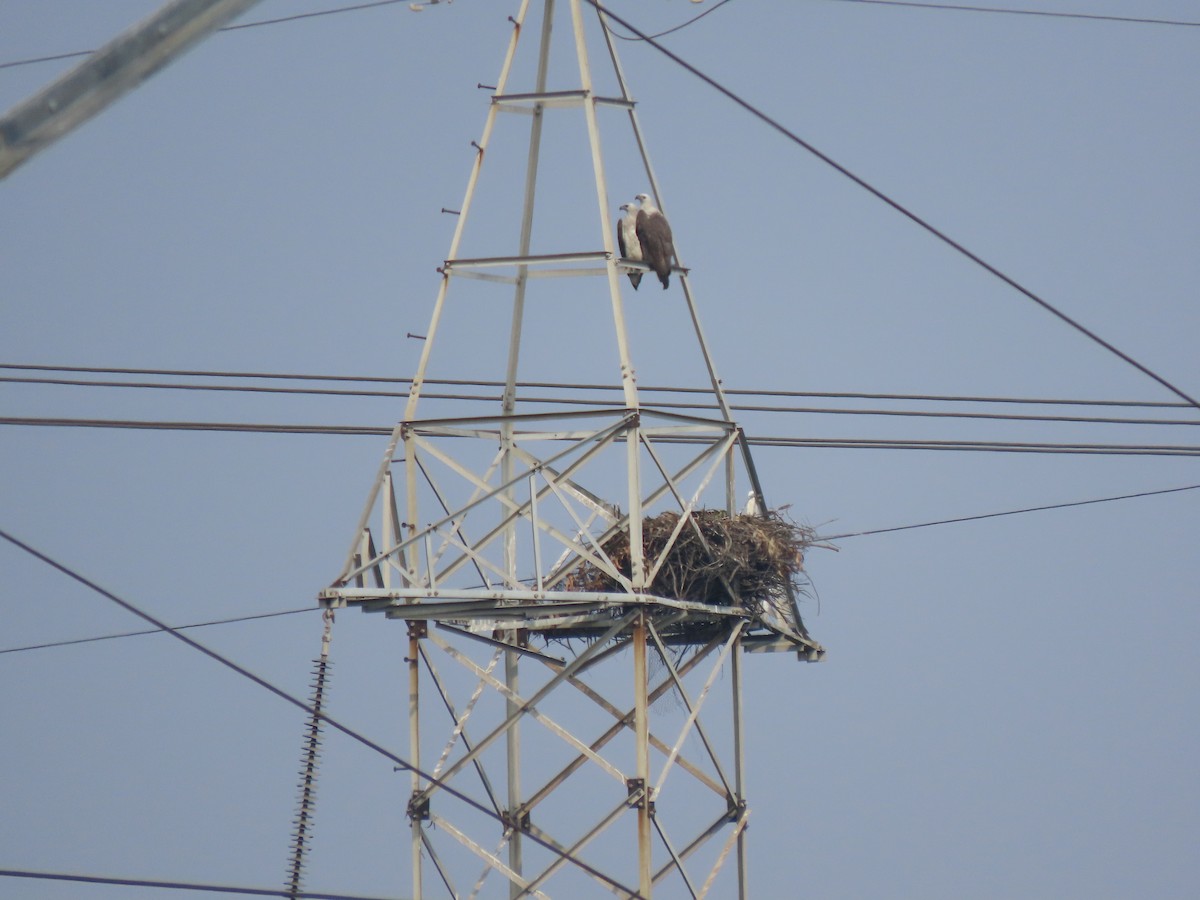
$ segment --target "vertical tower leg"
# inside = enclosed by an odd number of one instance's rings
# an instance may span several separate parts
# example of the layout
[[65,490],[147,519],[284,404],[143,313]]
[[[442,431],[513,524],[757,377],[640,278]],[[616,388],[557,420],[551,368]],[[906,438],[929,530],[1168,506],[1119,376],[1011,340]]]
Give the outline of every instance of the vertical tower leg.
[[[510,817],[509,823],[510,833],[508,848],[508,865],[512,872],[519,877],[523,872],[523,864],[520,824],[521,791],[520,770],[521,751],[519,725],[515,720],[508,730],[506,736],[507,766],[507,810]],[[519,694],[518,665],[519,655],[512,651],[505,651],[506,684],[510,691],[506,705],[507,716],[513,720],[518,713],[517,705],[511,698]],[[509,879],[509,896],[514,900],[524,892],[517,879]],[[516,643],[518,631],[513,630],[512,641]]]
[[[409,640],[407,662],[409,681],[409,698],[408,702],[410,739],[409,758],[416,769],[420,767],[419,694],[419,639],[425,627],[422,622],[410,622],[408,628]],[[417,799],[421,790],[421,780],[414,770],[411,780],[412,791],[409,808],[411,835],[411,858],[414,900],[423,900],[422,878],[422,837],[421,832],[425,811],[418,806]]]
[[[732,699],[734,766],[735,770],[736,814],[740,818],[746,815],[745,783],[744,742],[742,663],[742,638],[739,633],[730,658]],[[748,896],[748,869],[746,849],[746,828],[742,827],[738,834],[737,843],[737,862],[738,896],[739,900],[745,900]]]
[[637,825],[639,891],[644,898],[651,897],[652,883],[651,833],[651,810],[649,756],[647,639],[646,614],[642,610],[635,621],[633,633],[636,760],[636,777],[642,793],[638,806]]
[[[517,705],[509,698],[507,702],[507,716],[513,722],[506,735],[507,773],[507,809],[509,816],[508,867],[517,877],[523,873],[522,833],[520,829],[521,789],[521,758],[520,725],[516,720]],[[544,112],[540,104],[534,107],[531,127],[519,248],[520,256],[529,255]],[[527,273],[525,267],[520,267],[515,288],[505,388],[501,405],[505,416],[514,414],[516,402],[516,384],[523,324]],[[554,0],[546,0],[543,16],[536,89],[540,94],[546,90],[554,8]],[[505,655],[505,676],[510,698],[519,695],[519,654],[508,650]],[[512,584],[517,580],[515,522],[507,530],[505,536],[506,570]],[[502,463],[502,477],[505,482],[512,481],[512,423],[504,422],[501,431],[505,454]],[[517,878],[509,880],[509,896],[514,900],[523,893]],[[510,638],[514,644],[521,640],[515,629]]]

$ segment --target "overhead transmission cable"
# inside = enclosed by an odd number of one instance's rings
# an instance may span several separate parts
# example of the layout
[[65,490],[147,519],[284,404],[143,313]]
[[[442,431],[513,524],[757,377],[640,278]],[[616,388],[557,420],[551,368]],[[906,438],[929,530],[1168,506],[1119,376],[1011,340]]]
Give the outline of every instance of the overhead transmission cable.
[[[229,25],[217,29],[218,33],[286,23],[301,20],[398,4],[408,0],[373,0],[373,2],[367,2],[269,19]],[[0,63],[0,69],[12,68],[54,61],[88,56],[95,52],[94,50],[83,50],[10,61]]]
[[628,20],[618,16],[597,0],[584,0],[604,17],[610,18],[643,39],[646,43],[775,130],[898,212],[947,245],[1046,310],[1077,331],[1198,409],[1200,402],[1152,370],[1095,333],[1016,280],[982,258],[914,212],[837,161],[760,109],[632,25]]
[[[757,434],[748,436],[746,440],[752,446],[787,448],[951,451],[1057,454],[1167,456],[1200,456],[1200,445],[1175,444],[1004,441],[851,437],[817,438]],[[104,429],[259,434],[333,436],[385,437],[393,433],[390,427],[339,424],[134,420],[34,417],[0,417],[0,426],[97,428]],[[702,446],[708,443],[704,438],[663,436],[658,439],[660,443]]]
[[[1142,17],[1120,16],[964,5],[911,2],[907,0],[835,0],[835,2],[856,3],[864,5],[904,7],[931,10],[989,13],[1069,19],[1103,21],[1117,23],[1194,27],[1200,26],[1200,22]],[[367,2],[275,18],[225,26],[217,31],[231,31],[286,23],[301,20],[399,4],[408,0],[377,0]],[[95,50],[83,50],[9,61],[0,63],[0,69],[12,68],[87,56]],[[680,24],[650,37],[657,38],[679,31],[712,12],[730,0],[721,0],[715,6]],[[615,32],[609,32],[621,40],[636,41],[645,39],[634,35],[621,35]]]
[[[1178,401],[1147,401],[1067,398],[983,396],[869,392],[800,391],[787,389],[736,388],[725,387],[724,392],[730,396],[878,400],[882,401],[949,402],[992,404],[1100,406],[1158,408],[1192,408],[1191,404]],[[293,381],[326,381],[338,383],[369,383],[411,385],[410,377],[317,373],[288,373],[230,370],[168,369],[0,363],[0,370],[158,377],[183,377]],[[575,382],[518,381],[516,388],[619,393],[623,389],[615,384]],[[116,381],[93,381],[24,377],[0,376],[0,382],[61,384],[69,386],[121,387],[128,386],[155,388],[169,385]],[[490,388],[504,388],[505,381],[492,380],[428,378],[423,381],[426,385]],[[694,394],[711,395],[711,387],[639,385],[642,393]],[[347,393],[364,396],[407,397],[407,392],[375,392],[356,390]],[[258,388],[221,385],[212,389],[257,391]],[[189,385],[177,385],[182,389],[194,389]]]
[[1200,489],[1200,483],[1187,486],[1149,491],[1078,501],[1058,503],[982,514],[978,514],[925,522],[831,535],[819,535],[814,539],[819,542],[828,542],[858,537],[883,534],[951,524],[958,524],[988,519],[1092,505],[1190,491]]
[[[1200,426],[1200,419],[1169,419],[1140,417],[1047,415],[1042,414],[845,407],[818,407],[736,403],[729,408],[740,413],[793,414],[815,414],[1052,423],[1166,426]],[[0,376],[0,383],[75,387],[193,391],[349,398],[403,399],[408,392],[359,389],[182,383],[178,382],[143,382]],[[563,396],[522,395],[516,399],[524,405],[558,405],[612,407],[612,400]],[[818,392],[785,391],[761,392],[727,390],[726,395],[822,398],[853,397],[859,399],[909,399],[902,395],[840,395]],[[642,408],[669,411],[719,410],[716,402],[661,401],[645,400]],[[489,402],[497,399],[495,395],[483,394],[424,392],[423,399],[465,402]],[[913,397],[911,399],[999,403],[1054,403],[1047,400],[1021,400],[1017,398],[983,398]],[[1129,401],[1059,401],[1065,404],[1072,403],[1102,406],[1111,405],[1191,408],[1181,403],[1142,404]],[[642,387],[642,393],[682,392],[688,389]],[[619,385],[593,386],[593,388],[616,391]],[[552,386],[561,389],[573,389],[574,385],[560,383]],[[475,382],[481,386],[501,387],[499,383]],[[693,389],[698,393],[708,393],[703,389]],[[431,378],[426,384],[436,384]]]
[[231,895],[287,898],[291,900],[390,900],[388,898],[325,892],[294,892],[282,889],[243,887],[202,883],[128,878],[107,876],[12,869],[0,869],[0,877],[116,886],[217,893]]
[[[879,528],[839,534],[816,536],[816,542],[827,542],[951,524],[960,524],[994,518],[1028,514],[1172,494],[1200,489],[1200,483],[1185,486],[1102,497],[957,517],[904,525]],[[0,649],[0,655],[161,633],[166,629],[154,628],[134,631]],[[180,630],[243,622],[292,614],[320,612],[316,606],[270,613],[259,614],[174,626],[174,630]]]
[[[777,414],[817,414],[1066,423],[1165,426],[1200,426],[1200,419],[1178,419],[1119,416],[1081,416],[1058,414],[1006,413],[828,406],[815,407],[757,403],[737,403],[732,408],[739,412]],[[793,398],[827,400],[840,399],[952,403],[1106,407],[1160,409],[1191,408],[1181,402],[945,395],[746,389],[726,389],[727,395],[752,399]],[[263,394],[396,399],[406,397],[408,392],[396,390],[314,387],[282,387],[251,384],[224,384],[21,376],[0,376],[0,383],[75,387],[225,392]],[[0,369],[46,372],[81,372],[115,374],[188,375],[196,377],[317,381],[411,384],[411,379],[364,376],[165,370],[65,367],[25,364],[0,364]],[[519,382],[519,389],[545,388],[566,391],[617,392],[617,385],[561,382]],[[606,407],[612,404],[605,399],[527,395],[519,397],[523,404],[567,405]],[[716,408],[713,403],[647,399],[645,408],[665,410],[703,410]],[[711,389],[646,385],[641,388],[644,395],[707,395]],[[496,397],[486,394],[426,392],[427,400],[489,402]],[[427,384],[462,387],[502,388],[501,381],[428,379]]]
[[914,0],[834,0],[834,2],[851,3],[866,5],[951,11],[1003,14],[1011,15],[1098,21],[1135,24],[1146,24],[1176,26],[1200,26],[1200,22],[1141,17],[1120,16],[1086,13],[1023,9],[923,2],[914,2]]
[[[974,420],[1066,425],[1199,426],[1200,419],[1167,419],[1138,416],[1005,413],[952,410],[785,406],[762,403],[733,403],[730,408],[736,413],[758,413],[772,415],[823,415],[882,416],[905,419]],[[408,392],[396,391],[323,388],[274,388],[274,386],[123,382],[100,382],[47,378],[0,378],[0,384],[42,384],[94,388],[116,388],[228,392],[292,396],[384,398],[390,400],[406,397]],[[517,397],[524,406],[612,407],[612,401],[599,398],[526,396]],[[672,412],[720,409],[717,403],[709,402],[661,401],[645,400],[641,408]],[[441,401],[486,403],[496,400],[496,396],[488,394],[445,394],[435,391],[426,391],[422,398]],[[1022,402],[1000,398],[975,398],[980,402]],[[818,397],[825,396],[812,392],[787,392],[795,396]],[[1074,401],[1091,403],[1095,406],[1110,406],[1103,401]],[[1188,408],[1186,403],[1161,405]],[[555,389],[565,389],[565,385],[549,385]],[[1141,406],[1137,403],[1126,402],[1126,406]],[[648,394],[654,389],[642,388]]]
[[[656,39],[679,31],[691,25],[725,5],[731,0],[720,0],[716,4],[680,24],[659,32],[651,36]],[[609,33],[620,40],[633,41],[639,41],[645,39],[634,35],[622,35],[609,29]]]
[[[452,786],[445,780],[427,772],[378,743],[247,669],[226,656],[195,640],[32,546],[0,528],[0,537],[17,548],[159,629],[311,716],[318,716],[325,724],[388,759],[432,786],[502,824],[503,816],[495,810]],[[642,896],[574,855],[534,832],[527,832],[525,836],[554,855],[570,862],[594,878],[637,899]],[[525,705],[532,706],[535,700],[531,699]]]
[[[0,649],[0,655],[11,653],[60,647],[162,633],[162,628],[145,629],[57,641]],[[319,607],[306,607],[276,612],[253,614],[174,626],[176,630],[182,630],[246,622],[302,613],[319,612]]]
[[[976,264],[1049,312],[1066,324],[1164,387],[1196,409],[1200,409],[1200,402],[1122,350],[1100,336],[1016,280],[974,253],[926,220],[832,158],[761,110],[656,41],[656,36],[648,35],[596,0],[586,0],[600,15],[607,29],[606,17],[634,32],[636,39],[649,44],[669,59],[707,84],[811,154],[885,203]],[[273,24],[328,14],[394,4],[401,0],[378,0],[362,4],[274,19],[261,20],[257,22],[226,26],[226,30]],[[985,7],[969,7],[984,12],[995,11]],[[870,0],[885,5],[902,5],[897,2],[890,4],[881,0]],[[8,62],[0,67],[19,65]],[[1168,24],[1200,24],[1196,23],[1163,23]],[[720,7],[728,0],[721,0]],[[869,0],[853,0],[864,3]]]

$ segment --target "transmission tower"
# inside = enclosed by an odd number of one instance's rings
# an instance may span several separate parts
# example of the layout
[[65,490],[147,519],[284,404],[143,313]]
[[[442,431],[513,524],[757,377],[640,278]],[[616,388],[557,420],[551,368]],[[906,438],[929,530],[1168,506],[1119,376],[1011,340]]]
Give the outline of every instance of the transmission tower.
[[[772,602],[742,602],[734,588],[723,605],[660,591],[671,550],[706,507],[733,518],[747,490],[764,498],[746,439],[733,419],[702,330],[687,269],[680,265],[666,294],[650,278],[628,308],[626,275],[647,267],[619,258],[603,157],[600,122],[625,124],[630,159],[640,160],[634,183],[665,206],[605,16],[579,0],[569,0],[569,29],[556,22],[556,0],[540,0],[540,40],[525,85],[514,91],[531,1],[518,9],[461,205],[403,417],[392,432],[341,572],[319,598],[325,608],[355,607],[407,623],[410,843],[413,896],[591,896],[600,887],[619,896],[745,896],[747,881],[742,652],[789,651],[810,662],[824,653],[803,627],[792,588]],[[690,350],[712,388],[713,417],[650,410],[641,406],[632,349],[639,337],[639,310],[650,304],[682,304],[690,331],[673,336],[672,355]],[[531,363],[575,379],[585,365],[602,365],[623,402],[567,411],[525,392],[517,372]],[[496,403],[465,415],[422,417],[438,365],[447,375],[502,365],[504,388]],[[477,243],[493,252],[466,256],[468,222],[487,184],[523,186],[514,248],[511,220],[487,219]],[[537,219],[540,176],[589,185],[572,221]],[[524,181],[483,167],[520,166],[499,139],[501,120],[529,125]],[[550,120],[582,124],[586,149],[548,163]],[[666,541],[649,549],[642,534],[646,518],[667,512],[676,523]],[[594,85],[589,46],[611,62],[610,89]],[[469,354],[454,335],[487,332],[487,348]],[[569,48],[564,76],[550,64],[556,40]]]

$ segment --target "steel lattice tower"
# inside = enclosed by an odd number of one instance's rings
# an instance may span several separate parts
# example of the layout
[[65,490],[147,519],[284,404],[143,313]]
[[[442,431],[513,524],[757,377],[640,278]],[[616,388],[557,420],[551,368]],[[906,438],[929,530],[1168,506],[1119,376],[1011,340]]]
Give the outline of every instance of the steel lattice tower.
[[[567,0],[578,81],[551,91],[549,58],[555,32],[555,0],[542,0],[537,63],[529,91],[508,86],[531,2],[522,0],[482,131],[403,418],[392,432],[341,573],[318,599],[327,608],[353,606],[407,623],[412,896],[496,896],[502,882],[511,896],[588,896],[597,885],[620,896],[746,894],[746,806],[741,652],[790,651],[812,661],[824,654],[801,623],[794,595],[779,604],[718,606],[650,593],[671,546],[647,554],[642,539],[643,518],[669,509],[679,514],[675,537],[705,505],[733,515],[746,488],[763,495],[745,437],[734,421],[702,331],[686,267],[674,270],[680,288],[645,302],[685,302],[695,353],[711,384],[714,418],[645,409],[640,400],[623,292],[624,274],[646,267],[619,259],[602,154],[600,117],[626,119],[651,192],[663,203],[631,96],[603,12],[590,27],[582,0]],[[559,327],[566,341],[572,320],[548,320],[534,342],[526,337],[533,285],[560,304],[581,295],[580,283],[607,287],[611,332],[585,338],[609,353],[622,403],[572,412],[520,394],[517,368]],[[473,313],[452,300],[466,284],[486,294],[488,304],[510,302],[511,321],[498,406],[475,416],[424,418],[418,416],[436,358],[453,359],[457,348],[438,343],[449,321]],[[534,228],[545,119],[583,114],[595,187],[596,211],[580,210],[594,244],[569,252],[535,247]],[[499,117],[508,113],[530,118],[528,153],[516,253],[466,257],[459,253]],[[616,88],[608,97],[593,88],[588,35],[603,40]],[[608,574],[620,590],[582,590],[574,577],[583,565]],[[605,552],[611,537],[624,532],[631,559],[623,569]]]

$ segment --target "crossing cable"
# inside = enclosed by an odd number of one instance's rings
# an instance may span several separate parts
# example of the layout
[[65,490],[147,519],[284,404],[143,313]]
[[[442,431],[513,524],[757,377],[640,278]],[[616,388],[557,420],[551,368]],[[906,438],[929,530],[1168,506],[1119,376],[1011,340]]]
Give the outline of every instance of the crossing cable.
[[1200,26],[1200,22],[1138,17],[1119,16],[1083,13],[1059,12],[1050,11],[933,3],[908,0],[835,0],[838,2],[937,10],[990,13],[1058,18],[1105,21],[1123,23],[1150,24],[1178,26]]
[[[1200,489],[1200,484],[1074,501],[952,518],[912,524],[815,537],[816,541],[827,542],[949,524],[956,524],[993,518],[1048,511],[1177,493]],[[129,637],[161,633],[164,629],[156,628],[144,630],[1,649],[0,654],[12,653]],[[178,630],[249,621],[263,618],[293,614],[317,612],[318,607],[307,607],[281,612],[252,615],[173,627]]]
[[828,542],[864,536],[883,534],[949,524],[956,524],[994,518],[1075,507],[1190,491],[1200,489],[1200,483],[1186,486],[1076,501],[959,517],[913,524],[831,535],[820,535],[813,539],[818,542]]
[[386,898],[324,892],[305,892],[295,893],[279,889],[244,887],[186,882],[143,879],[11,869],[0,869],[0,877],[70,882],[91,884],[218,893],[246,896],[281,897],[290,900],[390,900]]
[[[1090,14],[913,2],[902,0],[839,0],[845,2],[938,10],[978,12],[1075,19],[1085,19],[1124,23],[1149,24],[1180,26],[1200,26],[1200,22],[1189,21]],[[300,20],[397,4],[407,0],[377,0],[358,4],[227,26],[217,30],[230,31],[279,24]],[[61,53],[32,58],[0,62],[0,70],[91,55],[95,50],[87,50]],[[656,38],[681,30],[730,1],[721,0],[716,5],[679,25],[652,36]],[[643,40],[636,36],[624,36],[612,32],[614,37],[629,41]]]
[[[695,16],[677,25],[652,35],[653,38],[660,38],[670,34],[675,33],[691,25],[728,3],[731,0],[720,0],[716,4]],[[609,33],[616,38],[627,41],[637,41],[643,39],[636,36],[622,35],[608,29]]]
[[[211,648],[183,634],[176,629],[0,528],[0,538],[163,631],[187,645],[310,715],[317,716],[330,727],[383,756],[405,770],[412,772],[431,787],[435,787],[503,825],[505,819],[494,810],[389,750],[377,742],[324,713]],[[549,841],[530,831],[522,834],[556,856],[567,859],[587,874],[634,898],[646,899],[570,853],[566,853]]]
[[[47,649],[78,644],[89,643],[162,633],[163,629],[153,628],[51,642],[0,649],[0,655],[39,649]],[[302,613],[318,612],[318,607],[303,608],[267,613],[254,614],[203,622],[174,626],[176,630],[189,629],[227,624],[240,623],[262,619]]]
[[[803,391],[782,389],[726,388],[725,394],[743,396],[930,402],[959,402],[989,404],[1060,405],[1165,408],[1191,408],[1191,404],[1174,401],[1145,401],[1080,399],[855,392]],[[88,374],[169,377],[237,378],[271,380],[352,382],[411,385],[412,379],[407,377],[318,373],[285,373],[254,371],[75,366],[40,364],[0,363],[0,370]],[[575,382],[519,381],[516,386],[522,389],[557,389],[594,392],[620,392],[622,387],[611,384]],[[77,381],[0,376],[2,382],[65,384],[75,386],[121,386],[138,383],[110,381]],[[425,385],[490,388],[504,388],[505,382],[495,380],[441,379],[424,379]],[[712,394],[711,387],[641,385],[639,390],[648,393]],[[379,392],[380,396],[407,397],[407,392]],[[253,386],[233,387],[228,389],[257,390]],[[374,392],[362,391],[362,396],[374,396]]]
[[[408,0],[374,0],[374,2],[367,2],[346,6],[297,14],[265,20],[254,21],[246,23],[228,25],[216,30],[224,32],[285,23],[300,20],[397,4]],[[95,52],[94,50],[84,50],[11,61],[0,63],[0,70],[53,61],[88,56]]]
[[[1200,426],[1200,419],[1174,419],[973,412],[789,406],[733,403],[729,408],[737,413],[813,414],[992,420],[1004,421],[1165,426]],[[0,376],[0,383],[59,386],[225,392],[297,396],[352,397],[383,399],[402,399],[408,394],[402,391],[250,385],[220,385],[172,382],[139,382]],[[1183,403],[1141,403],[1128,401],[1024,400],[1013,398],[957,398],[924,396],[910,399],[987,403],[1072,404],[1076,405],[1189,408]],[[522,405],[537,404],[612,407],[612,400],[549,396],[523,395],[517,398]],[[642,404],[642,408],[664,411],[691,410],[718,410],[720,405],[711,402],[649,401]],[[769,392],[731,391],[726,394],[828,398],[843,396],[866,399],[873,395],[841,395],[818,392],[781,391]],[[425,392],[422,398],[434,400],[488,402],[497,400],[497,395]],[[642,393],[694,391],[707,394],[705,389],[645,388]],[[882,399],[907,399],[901,395],[875,395]],[[571,389],[575,385],[559,384],[554,387]],[[496,383],[476,382],[483,386],[500,386]],[[617,386],[608,386],[601,386],[608,390],[620,390]]]
[[743,98],[671,51],[596,0],[584,0],[603,17],[611,18],[641,38],[672,61],[716,90],[763,122],[913,222],[932,235],[1108,351],[1184,400],[1200,411],[1200,402],[1173,384],[1063,312],[1031,290],[983,259],[960,243],[796,134]]
[[[1066,443],[1043,442],[875,438],[808,438],[759,434],[746,437],[752,446],[788,448],[1006,452],[1058,454],[1181,456],[1200,456],[1200,445],[1176,444]],[[0,425],[40,427],[72,427],[138,430],[258,434],[385,437],[392,433],[392,427],[327,424],[128,420],[35,417],[0,417]],[[698,446],[708,444],[704,438],[661,436],[658,442]]]

